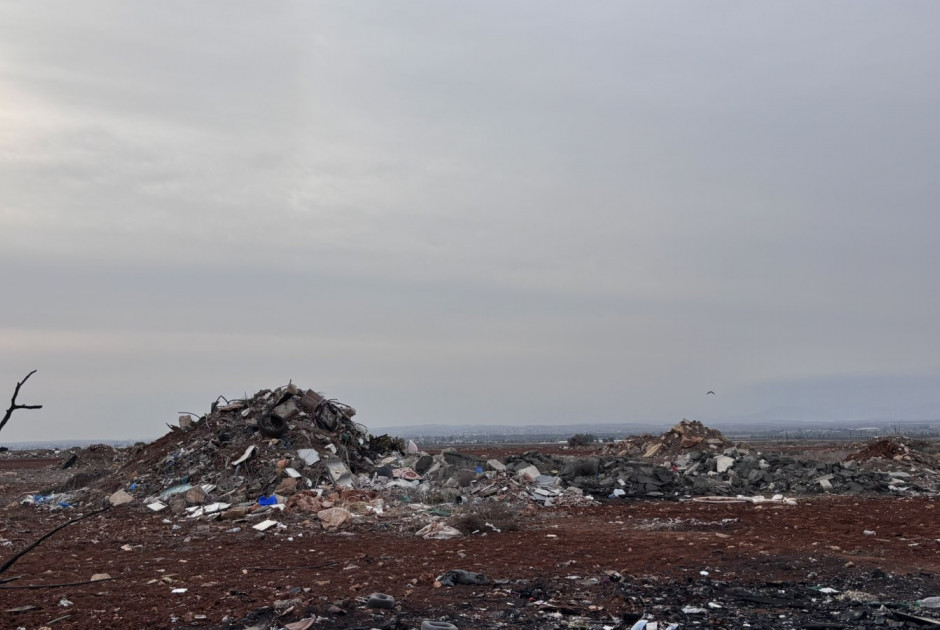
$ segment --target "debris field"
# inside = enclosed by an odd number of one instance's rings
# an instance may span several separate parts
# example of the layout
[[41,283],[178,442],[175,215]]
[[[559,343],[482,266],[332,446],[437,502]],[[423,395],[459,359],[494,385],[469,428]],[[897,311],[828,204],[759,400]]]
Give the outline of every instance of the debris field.
[[684,420],[661,436],[638,436],[586,453],[562,455],[535,448],[497,457],[469,450],[426,450],[396,437],[370,435],[349,406],[291,384],[238,400],[217,399],[204,416],[182,415],[162,439],[124,449],[97,446],[60,452],[0,453],[0,563],[0,616],[9,628],[310,628],[633,628],[651,630],[702,627],[801,628],[940,627],[940,611],[931,606],[940,592],[940,468],[934,445],[892,436],[857,445],[842,461],[816,461],[730,441],[702,423]]

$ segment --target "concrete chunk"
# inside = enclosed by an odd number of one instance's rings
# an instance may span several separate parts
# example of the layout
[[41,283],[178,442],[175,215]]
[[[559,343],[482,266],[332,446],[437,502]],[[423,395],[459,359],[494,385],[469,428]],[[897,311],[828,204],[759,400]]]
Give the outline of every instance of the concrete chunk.
[[506,470],[507,466],[498,460],[494,459],[489,459],[486,463],[489,468],[493,470],[498,472],[502,472]]
[[188,490],[185,495],[186,499],[189,503],[199,504],[203,504],[206,502],[208,495],[206,491],[200,486],[195,486]]
[[273,414],[285,420],[291,419],[299,414],[301,410],[295,401],[291,399],[279,405],[272,410]]
[[353,481],[351,473],[344,463],[338,459],[325,459],[323,462],[329,473],[334,484],[338,486],[349,487],[353,486]]
[[519,477],[526,478],[530,481],[536,480],[541,474],[537,467],[533,465],[531,465],[517,471],[516,473]]
[[273,520],[269,519],[256,524],[251,527],[259,531],[264,531],[278,524],[278,522]]
[[122,505],[133,501],[133,496],[128,493],[122,489],[115,492],[109,498],[109,502],[114,506]]
[[715,458],[716,460],[716,469],[718,473],[722,473],[733,467],[735,462],[734,458],[724,455],[720,455]]
[[320,456],[317,450],[308,448],[309,449],[298,449],[297,452],[298,456],[308,465],[313,465],[320,461]]

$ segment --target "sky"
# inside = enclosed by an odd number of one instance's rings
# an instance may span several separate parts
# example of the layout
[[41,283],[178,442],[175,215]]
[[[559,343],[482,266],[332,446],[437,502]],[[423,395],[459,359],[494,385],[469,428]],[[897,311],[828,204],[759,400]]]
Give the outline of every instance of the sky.
[[930,1],[736,2],[252,2],[204,1],[0,3],[0,397],[5,408],[17,381],[36,368],[16,402],[44,408],[16,411],[0,437],[5,442],[46,439],[151,439],[183,412],[205,413],[217,396],[238,397],[293,382],[353,405],[369,429],[416,424],[550,424],[675,421],[934,419],[940,417],[940,177],[940,38],[936,38],[940,4]]

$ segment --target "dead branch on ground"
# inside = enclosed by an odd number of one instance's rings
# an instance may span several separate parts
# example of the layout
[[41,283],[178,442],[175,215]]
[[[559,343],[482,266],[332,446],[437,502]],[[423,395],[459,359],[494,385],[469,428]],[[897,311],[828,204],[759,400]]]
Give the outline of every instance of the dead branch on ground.
[[1,431],[12,415],[13,412],[18,409],[41,409],[43,405],[27,405],[17,404],[16,399],[22,386],[37,370],[34,369],[26,375],[23,380],[17,383],[12,397],[10,406],[6,411],[2,421],[0,421],[0,431]]
[[103,582],[118,579],[115,577],[109,577],[92,580],[88,580],[68,583],[50,584],[23,585],[7,586],[0,586],[0,590],[27,589],[35,590],[35,589],[58,588],[92,584],[99,582]]
[[337,561],[332,561],[321,564],[291,567],[250,567],[246,570],[261,571],[282,571],[309,570],[323,568],[337,564]]
[[72,524],[95,515],[100,514],[111,508],[111,504],[104,508],[82,515],[62,524],[48,532],[26,547],[19,552],[15,554],[0,567],[0,575],[6,571],[19,559],[49,537],[68,526]]

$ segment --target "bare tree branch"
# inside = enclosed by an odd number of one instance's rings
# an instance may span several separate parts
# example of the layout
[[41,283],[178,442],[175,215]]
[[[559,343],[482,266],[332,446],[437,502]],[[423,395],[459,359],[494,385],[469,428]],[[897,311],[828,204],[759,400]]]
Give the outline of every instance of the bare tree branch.
[[0,421],[0,431],[1,431],[12,415],[13,412],[18,409],[41,409],[43,405],[28,405],[18,404],[16,400],[21,388],[26,382],[37,370],[34,369],[26,375],[23,380],[17,383],[12,397],[10,406],[6,411],[2,421]]

